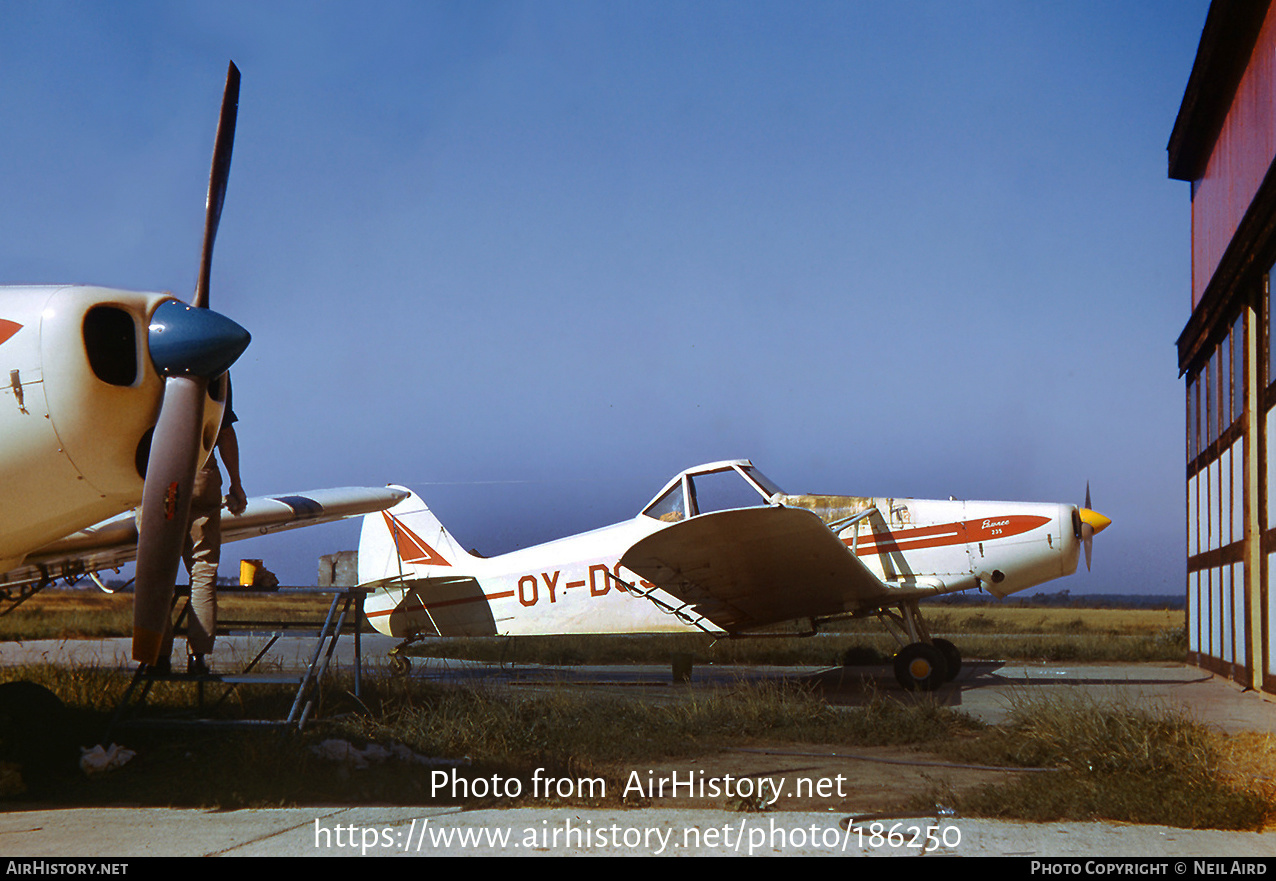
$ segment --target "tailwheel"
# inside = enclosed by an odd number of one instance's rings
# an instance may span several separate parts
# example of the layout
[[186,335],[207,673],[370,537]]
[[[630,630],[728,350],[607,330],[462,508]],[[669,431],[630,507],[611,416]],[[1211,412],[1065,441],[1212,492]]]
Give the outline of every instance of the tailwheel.
[[389,658],[389,665],[391,674],[400,677],[405,676],[411,671],[411,663],[409,658],[395,650],[390,653]]
[[896,655],[894,661],[894,669],[897,680],[905,690],[916,691],[933,691],[948,680],[947,666],[943,652],[935,646],[919,642],[915,642],[904,647]]
[[945,681],[951,681],[955,679],[962,666],[962,658],[960,652],[952,642],[941,638],[932,639],[932,644],[943,656],[946,667],[946,674]]

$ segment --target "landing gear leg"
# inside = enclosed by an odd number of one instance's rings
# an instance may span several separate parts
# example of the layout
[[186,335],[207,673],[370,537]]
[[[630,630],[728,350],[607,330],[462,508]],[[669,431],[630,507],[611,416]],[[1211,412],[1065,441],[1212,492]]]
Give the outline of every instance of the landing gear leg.
[[900,603],[898,613],[884,608],[877,613],[879,619],[900,644],[901,648],[894,658],[894,670],[897,680],[904,689],[915,691],[933,691],[944,683],[954,679],[961,666],[961,654],[949,640],[930,638],[916,601]]

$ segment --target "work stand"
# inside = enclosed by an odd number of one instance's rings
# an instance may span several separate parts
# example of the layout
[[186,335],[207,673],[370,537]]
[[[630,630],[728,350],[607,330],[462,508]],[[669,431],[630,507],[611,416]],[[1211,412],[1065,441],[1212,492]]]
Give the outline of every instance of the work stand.
[[[361,698],[362,672],[361,629],[366,588],[288,588],[288,594],[307,593],[333,594],[324,621],[230,620],[218,623],[218,637],[247,632],[267,636],[265,644],[240,672],[189,674],[182,672],[162,672],[146,665],[139,666],[117,708],[102,743],[109,743],[114,732],[123,728],[296,728],[299,732],[313,719],[316,710],[320,684],[329,667],[341,635],[348,632],[354,638],[354,697]],[[295,685],[297,689],[291,708],[284,719],[226,719],[205,717],[205,713],[214,713],[236,690],[251,685]],[[141,715],[155,682],[188,683],[197,689],[197,717]],[[297,672],[260,672],[259,667],[282,636],[289,632],[314,637],[315,643],[304,670]],[[185,601],[175,626],[175,633],[180,637],[184,632],[183,624],[189,612],[189,591],[174,598],[176,603]],[[208,690],[221,690],[215,700],[209,700]]]

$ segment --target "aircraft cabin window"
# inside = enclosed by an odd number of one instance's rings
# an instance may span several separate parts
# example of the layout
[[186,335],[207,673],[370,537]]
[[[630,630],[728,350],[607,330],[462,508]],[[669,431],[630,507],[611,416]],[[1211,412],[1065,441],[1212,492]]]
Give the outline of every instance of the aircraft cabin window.
[[703,514],[732,509],[765,506],[769,499],[763,495],[738,472],[733,469],[699,474],[691,477],[693,505],[697,514]]
[[755,468],[751,466],[743,467],[743,471],[764,490],[768,497],[768,499],[778,493],[783,495],[783,490],[768,478]]
[[677,522],[686,518],[686,514],[681,481],[645,509],[643,513],[648,516],[667,523]]
[[131,386],[137,379],[137,344],[134,320],[127,311],[114,306],[96,306],[88,311],[84,319],[83,336],[89,363],[95,375],[104,382],[118,386]]

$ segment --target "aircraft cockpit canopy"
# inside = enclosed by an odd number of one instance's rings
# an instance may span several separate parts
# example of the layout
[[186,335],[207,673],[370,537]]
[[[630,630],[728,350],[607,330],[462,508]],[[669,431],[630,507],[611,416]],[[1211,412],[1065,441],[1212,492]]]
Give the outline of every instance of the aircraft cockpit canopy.
[[667,523],[677,522],[693,516],[731,509],[767,506],[781,490],[746,459],[704,465],[684,471],[670,482],[655,499],[643,510],[642,514]]

